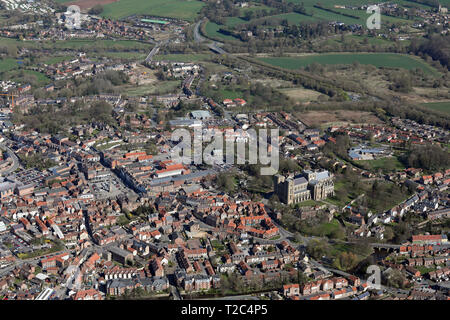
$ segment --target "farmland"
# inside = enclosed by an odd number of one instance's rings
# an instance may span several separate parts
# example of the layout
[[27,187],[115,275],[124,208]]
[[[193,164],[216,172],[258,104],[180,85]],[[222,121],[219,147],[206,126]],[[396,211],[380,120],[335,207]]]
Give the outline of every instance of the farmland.
[[194,21],[196,18],[199,11],[203,7],[204,3],[194,0],[190,1],[182,0],[121,0],[104,5],[104,10],[102,14],[105,17],[118,19],[137,14],[142,14],[182,19],[190,21]]
[[278,57],[258,58],[264,62],[276,66],[288,69],[299,69],[307,66],[313,63],[326,64],[353,64],[355,61],[361,64],[372,65],[379,67],[400,68],[410,70],[418,68],[422,69],[426,73],[431,74],[436,72],[433,68],[421,60],[408,55],[385,53],[342,53],[336,54],[320,54],[308,55],[297,57]]

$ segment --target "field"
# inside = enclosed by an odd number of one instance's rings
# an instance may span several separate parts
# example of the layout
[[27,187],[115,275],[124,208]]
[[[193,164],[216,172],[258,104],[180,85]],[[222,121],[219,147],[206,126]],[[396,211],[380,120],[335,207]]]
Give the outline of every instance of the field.
[[17,68],[19,65],[16,59],[8,58],[6,59],[4,59],[0,60],[0,72],[8,71]]
[[222,34],[224,33],[219,32],[219,30],[221,27],[221,26],[217,24],[212,22],[208,22],[205,27],[206,35],[207,36],[211,38],[217,38],[221,40],[238,40],[238,39],[230,35]]
[[315,101],[321,94],[318,92],[313,90],[302,88],[287,88],[278,90],[285,94],[289,97],[298,102],[302,102]]
[[210,60],[211,55],[207,54],[168,54],[164,55],[157,55],[152,59],[158,61],[163,60],[181,62],[197,62],[201,61]]
[[171,17],[191,21],[195,20],[199,12],[204,5],[201,1],[194,0],[120,0],[118,1],[104,5],[104,10],[101,15],[105,17],[118,19],[137,14],[144,15],[150,15],[164,17]]
[[107,4],[115,2],[120,0],[79,0],[75,1],[71,0],[60,0],[57,2],[61,2],[68,6],[71,5],[75,5],[79,6],[81,10],[84,10],[89,9],[95,6],[96,5],[101,5],[103,6]]
[[401,54],[387,53],[334,53],[332,54],[314,54],[295,57],[275,57],[259,58],[259,60],[272,65],[288,69],[299,69],[304,67],[313,63],[326,64],[350,64],[357,62],[361,64],[372,65],[378,67],[401,68],[411,70],[418,68],[422,69],[426,74],[435,74],[437,71],[426,63],[419,59],[411,56]]
[[381,171],[386,173],[394,171],[404,170],[405,168],[404,164],[399,161],[397,157],[384,157],[386,158],[382,158],[373,160],[363,160],[357,161],[355,162],[360,163],[369,168],[370,170],[375,171],[381,170]]
[[181,81],[175,80],[171,81],[161,81],[138,86],[132,86],[128,85],[121,88],[121,91],[125,93],[129,96],[142,96],[152,94],[165,94],[172,93],[176,91],[181,88]]
[[[240,17],[230,17],[226,19],[225,26],[232,27],[238,24],[255,22],[262,23],[273,26],[278,26],[282,20],[286,20],[290,24],[309,23],[313,21],[338,21],[347,24],[356,24],[365,25],[366,20],[370,15],[364,10],[340,9],[334,7],[334,5],[351,5],[360,6],[368,3],[363,0],[350,0],[346,1],[336,0],[329,0],[322,2],[315,0],[288,0],[288,2],[303,3],[307,14],[301,14],[293,12],[280,14],[253,19],[249,21],[242,19],[246,11],[265,9],[268,11],[273,8],[262,6],[254,6],[240,10]],[[219,38],[225,40],[233,40],[233,37],[224,35],[218,32],[221,26],[209,21],[206,26],[207,36],[214,38]],[[383,15],[381,19],[382,23],[398,23],[411,24],[415,21]],[[408,7],[413,7],[430,8],[420,4],[402,0],[393,1]],[[336,11],[336,13],[325,10],[315,7],[318,3],[322,3],[322,7]],[[370,3],[380,3],[385,1],[375,0]]]
[[422,106],[438,111],[444,112],[445,113],[450,114],[450,101],[445,101],[447,102],[438,102],[426,103],[422,104]]
[[304,112],[296,114],[297,118],[304,122],[307,126],[316,127],[325,127],[333,125],[352,123],[361,123],[382,124],[381,120],[371,113],[369,112],[358,111],[340,110],[334,111],[316,111]]

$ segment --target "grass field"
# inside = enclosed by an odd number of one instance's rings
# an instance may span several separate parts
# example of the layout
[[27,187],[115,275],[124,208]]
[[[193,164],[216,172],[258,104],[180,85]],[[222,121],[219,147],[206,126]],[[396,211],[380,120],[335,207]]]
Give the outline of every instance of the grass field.
[[8,59],[4,59],[0,60],[0,72],[3,72],[11,70],[16,68],[20,65],[17,62],[17,60],[12,58],[6,58]]
[[432,74],[437,74],[436,70],[421,60],[408,55],[389,53],[335,53],[331,54],[315,54],[296,57],[277,57],[259,58],[259,60],[272,65],[288,69],[299,69],[304,67],[313,63],[326,64],[350,64],[357,62],[361,64],[372,65],[379,67],[400,68],[410,70],[418,68],[422,69],[425,73]]
[[222,27],[219,25],[215,23],[211,22],[207,22],[205,27],[206,35],[207,36],[213,38],[217,38],[221,40],[240,40],[230,35],[227,35],[220,32],[219,31]]
[[404,164],[399,161],[397,157],[385,157],[387,158],[383,158],[372,160],[365,160],[357,161],[358,163],[362,163],[373,171],[376,171],[381,170],[386,173],[389,172],[393,171],[404,170],[405,168]]
[[193,62],[206,61],[210,60],[211,55],[207,54],[168,54],[164,55],[158,55],[153,58],[154,60],[158,61],[163,60],[181,62]]
[[289,97],[296,101],[301,102],[315,101],[315,100],[322,94],[318,92],[313,90],[302,88],[287,88],[278,90],[285,94]]
[[160,81],[154,84],[150,84],[138,86],[126,86],[122,87],[121,91],[125,93],[129,96],[142,96],[152,94],[166,94],[175,92],[177,89],[181,88],[181,81],[177,80],[171,81]]
[[317,224],[310,228],[306,228],[302,231],[307,234],[309,235],[316,236],[329,236],[333,234],[335,234],[342,228],[339,223],[336,219],[332,219],[330,222],[326,222],[319,224]]
[[193,21],[195,20],[199,12],[204,5],[204,3],[196,0],[120,0],[116,2],[104,5],[104,10],[101,16],[118,19],[132,15],[139,14],[151,15],[165,17],[169,17]]
[[450,101],[445,101],[447,102],[440,102],[426,103],[422,104],[422,106],[438,111],[444,112],[448,114],[450,114]]

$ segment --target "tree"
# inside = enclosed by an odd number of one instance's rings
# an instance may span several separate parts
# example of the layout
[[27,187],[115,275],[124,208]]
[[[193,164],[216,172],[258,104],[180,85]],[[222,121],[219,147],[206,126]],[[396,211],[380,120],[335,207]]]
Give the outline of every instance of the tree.
[[358,259],[356,255],[354,253],[350,252],[343,252],[338,255],[338,256],[334,261],[333,263],[336,268],[346,271],[351,269],[357,265]]
[[89,10],[88,13],[94,15],[98,15],[102,13],[103,11],[103,6],[99,4],[96,5]]
[[385,230],[383,234],[383,238],[388,241],[394,238],[395,235],[393,229],[391,227],[387,226],[386,225]]
[[323,256],[328,254],[329,250],[328,244],[326,241],[317,239],[312,239],[314,240],[309,241],[307,245],[306,252],[315,259],[321,259],[322,257]]
[[224,191],[227,192],[232,192],[235,190],[236,186],[235,179],[234,175],[227,174],[223,173],[220,173],[217,177],[215,181],[218,187],[219,188]]

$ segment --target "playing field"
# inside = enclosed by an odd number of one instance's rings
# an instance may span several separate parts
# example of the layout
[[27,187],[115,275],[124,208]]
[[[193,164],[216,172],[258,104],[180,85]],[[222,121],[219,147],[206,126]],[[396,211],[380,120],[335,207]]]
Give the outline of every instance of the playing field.
[[435,74],[436,70],[424,62],[417,58],[410,56],[401,54],[385,53],[340,53],[336,54],[317,54],[295,57],[277,57],[259,58],[259,60],[272,65],[288,69],[300,69],[313,63],[326,64],[353,64],[355,61],[361,64],[372,65],[378,67],[401,68],[409,70],[420,68],[425,72],[431,74]]
[[176,18],[190,21],[194,21],[204,4],[203,2],[195,0],[120,0],[116,2],[104,5],[104,10],[102,16],[118,19],[137,14]]

